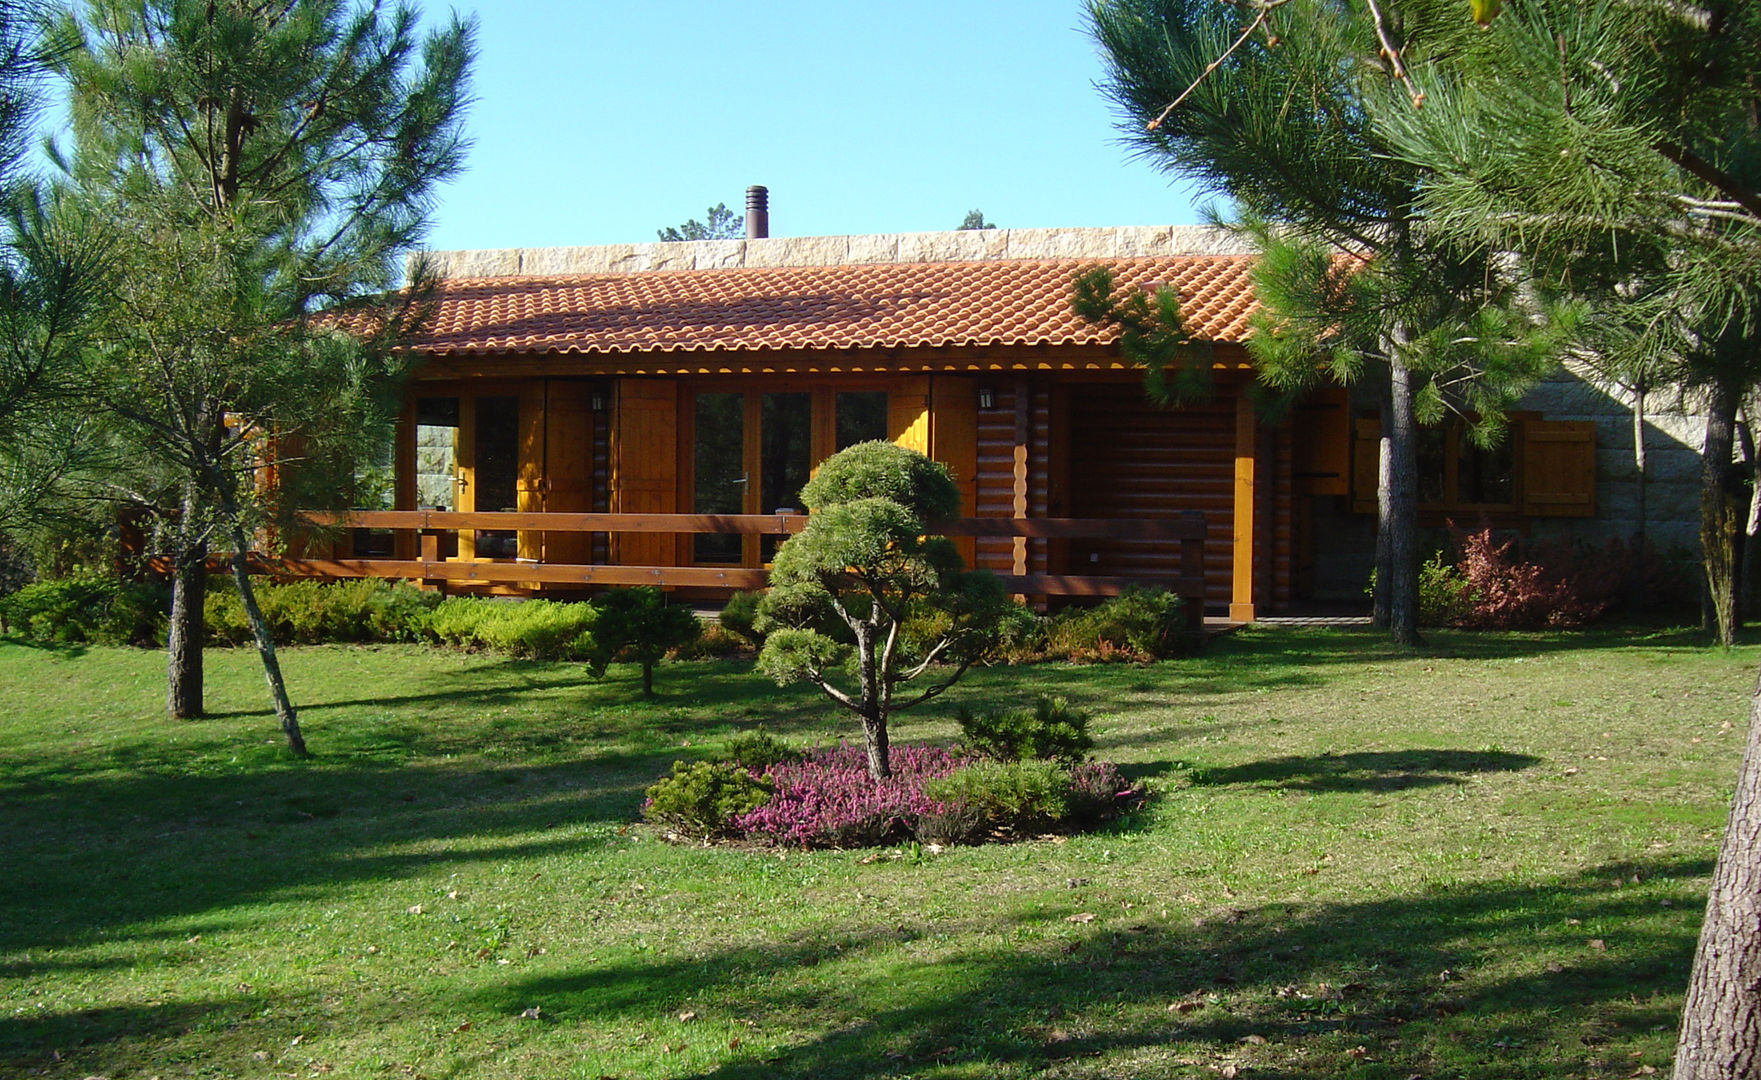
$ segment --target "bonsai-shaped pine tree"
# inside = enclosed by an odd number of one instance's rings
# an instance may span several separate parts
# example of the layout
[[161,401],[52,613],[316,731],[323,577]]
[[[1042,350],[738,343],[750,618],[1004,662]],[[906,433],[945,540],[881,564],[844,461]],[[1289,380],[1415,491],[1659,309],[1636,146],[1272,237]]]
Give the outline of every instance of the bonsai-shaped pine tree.
[[643,697],[653,697],[653,667],[671,650],[693,643],[702,634],[702,623],[688,607],[668,604],[660,589],[652,587],[616,589],[594,601],[599,613],[594,626],[594,638],[607,653],[620,652],[641,665]]
[[[965,570],[954,545],[944,537],[925,537],[926,524],[958,515],[959,492],[947,468],[914,451],[881,441],[856,444],[826,460],[801,494],[812,515],[805,529],[779,547],[771,572],[771,589],[760,606],[760,627],[768,632],[758,663],[761,670],[781,684],[808,680],[862,720],[870,775],[879,780],[891,775],[887,729],[891,714],[935,697],[952,685],[1000,640],[1016,611],[990,572]],[[928,684],[905,698],[895,696],[900,685],[929,675]],[[841,668],[855,686],[839,686],[832,677]]]

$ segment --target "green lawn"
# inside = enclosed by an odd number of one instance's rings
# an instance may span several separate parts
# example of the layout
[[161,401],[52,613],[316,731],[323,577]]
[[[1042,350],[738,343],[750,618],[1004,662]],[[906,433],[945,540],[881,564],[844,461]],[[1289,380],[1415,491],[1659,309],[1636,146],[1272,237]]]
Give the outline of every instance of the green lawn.
[[99,1077],[987,1077],[1629,1077],[1666,1064],[1760,649],[1720,652],[1651,632],[1506,636],[1436,633],[1425,656],[1398,655],[1367,631],[1248,630],[1191,659],[1144,668],[1049,665],[978,672],[933,708],[907,716],[895,738],[949,738],[957,704],[1010,704],[1050,690],[1096,712],[1100,750],[1159,793],[1153,806],[1105,834],[982,848],[805,853],[671,847],[635,824],[642,788],[668,766],[754,724],[796,740],[829,741],[854,730],[805,692],[776,689],[733,662],[663,666],[657,704],[639,704],[631,667],[595,683],[573,667],[403,647],[290,649],[283,658],[315,758],[301,763],[282,752],[251,653],[211,652],[208,720],[164,721],[162,658],[133,650],[54,651],[0,644],[0,1076]]

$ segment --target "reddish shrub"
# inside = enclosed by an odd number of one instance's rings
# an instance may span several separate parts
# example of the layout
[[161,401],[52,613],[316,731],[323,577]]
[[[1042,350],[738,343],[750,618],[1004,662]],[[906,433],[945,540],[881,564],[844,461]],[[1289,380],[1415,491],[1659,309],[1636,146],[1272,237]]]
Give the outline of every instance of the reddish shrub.
[[1458,569],[1467,585],[1466,602],[1455,618],[1456,625],[1482,629],[1527,629],[1582,626],[1599,618],[1617,605],[1626,583],[1626,547],[1616,542],[1602,549],[1573,551],[1557,544],[1536,549],[1531,558],[1522,558],[1514,539],[1497,541],[1488,529],[1462,537]]

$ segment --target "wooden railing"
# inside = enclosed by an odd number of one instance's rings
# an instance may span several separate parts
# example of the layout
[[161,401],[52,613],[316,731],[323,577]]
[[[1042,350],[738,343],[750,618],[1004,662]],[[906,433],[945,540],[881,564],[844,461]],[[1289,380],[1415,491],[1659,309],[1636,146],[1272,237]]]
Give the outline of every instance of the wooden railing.
[[[415,532],[417,558],[288,558],[260,560],[265,571],[295,577],[408,579],[428,583],[525,586],[562,585],[648,585],[753,589],[764,587],[768,574],[763,568],[727,566],[637,566],[596,563],[555,563],[525,560],[458,560],[441,557],[441,536],[460,530],[545,532],[549,533],[746,534],[789,536],[806,528],[806,515],[716,515],[579,513],[469,513],[417,510],[306,514],[314,524]],[[1093,519],[968,517],[931,524],[934,534],[952,537],[1135,540],[1168,541],[1170,574],[1158,576],[1155,583],[1186,599],[1195,614],[1204,607],[1204,515],[1194,511],[1163,519]],[[1086,575],[1021,573],[998,575],[1010,592],[1044,596],[1109,596],[1139,582],[1128,578]]]

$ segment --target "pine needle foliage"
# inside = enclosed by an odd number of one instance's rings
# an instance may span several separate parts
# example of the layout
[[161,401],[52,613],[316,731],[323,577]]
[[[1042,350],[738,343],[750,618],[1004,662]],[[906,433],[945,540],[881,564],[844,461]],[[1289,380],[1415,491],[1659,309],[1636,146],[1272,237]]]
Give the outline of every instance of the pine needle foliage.
[[[1249,343],[1263,384],[1285,403],[1327,378],[1345,383],[1372,378],[1386,388],[1383,426],[1388,480],[1380,496],[1377,615],[1399,642],[1416,641],[1416,434],[1413,422],[1436,422],[1452,411],[1475,424],[1483,441],[1501,437],[1504,409],[1552,363],[1561,336],[1502,259],[1431,228],[1418,209],[1430,174],[1424,166],[1391,155],[1377,113],[1405,91],[1368,5],[1352,0],[1286,4],[1267,11],[1258,31],[1242,37],[1243,8],[1226,0],[1091,0],[1089,24],[1109,67],[1104,89],[1119,107],[1122,127],[1139,155],[1230,200],[1262,255],[1255,279],[1261,308]],[[1464,21],[1456,6],[1417,0],[1389,13],[1383,27],[1411,65],[1427,55],[1439,27]]]
[[[168,710],[179,716],[201,713],[200,611],[205,561],[211,545],[229,549],[241,601],[254,627],[280,723],[295,753],[305,751],[243,559],[263,525],[288,524],[292,509],[351,505],[359,495],[356,482],[387,444],[405,361],[391,350],[421,316],[422,274],[398,292],[401,259],[427,228],[435,187],[461,167],[473,27],[456,19],[434,33],[420,34],[414,7],[338,0],[298,0],[268,5],[236,0],[86,0],[57,7],[49,30],[56,69],[70,91],[71,143],[57,148],[65,213],[105,232],[118,267],[83,375],[86,407],[102,420],[129,464],[103,480],[109,495],[151,513],[175,573],[170,639]],[[365,336],[346,334],[314,315],[341,305],[360,307]]]

